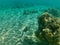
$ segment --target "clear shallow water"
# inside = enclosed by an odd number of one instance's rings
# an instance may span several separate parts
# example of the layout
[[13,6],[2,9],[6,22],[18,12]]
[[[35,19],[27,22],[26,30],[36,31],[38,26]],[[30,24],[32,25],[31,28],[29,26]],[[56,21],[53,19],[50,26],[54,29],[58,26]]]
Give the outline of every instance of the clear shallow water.
[[[50,0],[51,1],[45,0],[47,1],[41,0],[33,0],[35,1],[29,0],[31,1],[25,0],[27,1],[21,0],[16,0],[18,1],[14,0],[1,0],[1,2],[0,6],[1,4],[0,9],[0,45],[40,45],[39,41],[37,40],[34,33],[38,28],[38,26],[37,17],[40,16],[40,13],[41,15],[44,11],[45,10],[48,8],[54,8],[52,7],[56,8],[60,8],[59,5],[56,4],[59,4],[59,1],[56,2],[56,0],[55,0],[55,4],[54,2],[53,4],[54,1]],[[25,14],[24,12],[27,10],[31,10],[29,11],[34,10],[32,11],[36,10],[36,12],[32,13]],[[43,45],[42,43],[41,45]],[[25,3],[22,3],[23,2]]]
[[34,6],[39,6],[43,5],[44,6],[48,6],[53,7],[60,8],[60,4],[59,6],[60,2],[60,0],[0,0],[0,8],[21,8]]

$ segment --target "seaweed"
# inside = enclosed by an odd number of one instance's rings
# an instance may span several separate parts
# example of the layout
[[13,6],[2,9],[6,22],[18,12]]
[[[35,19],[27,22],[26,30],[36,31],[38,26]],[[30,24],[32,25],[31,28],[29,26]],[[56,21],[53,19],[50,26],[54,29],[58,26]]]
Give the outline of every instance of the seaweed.
[[48,44],[46,45],[60,45],[60,18],[57,18],[53,16],[54,15],[47,13],[49,12],[46,12],[44,13],[40,16],[38,18],[38,29],[35,33],[36,37],[43,42],[47,42]]

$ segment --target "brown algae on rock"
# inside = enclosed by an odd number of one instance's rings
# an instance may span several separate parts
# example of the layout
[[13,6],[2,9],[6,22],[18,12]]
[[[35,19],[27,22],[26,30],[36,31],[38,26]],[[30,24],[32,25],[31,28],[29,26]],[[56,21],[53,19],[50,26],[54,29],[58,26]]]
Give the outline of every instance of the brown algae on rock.
[[48,45],[60,45],[60,18],[57,18],[53,16],[47,12],[43,13],[38,19],[38,29],[35,33],[36,37],[40,40],[44,42],[48,42]]

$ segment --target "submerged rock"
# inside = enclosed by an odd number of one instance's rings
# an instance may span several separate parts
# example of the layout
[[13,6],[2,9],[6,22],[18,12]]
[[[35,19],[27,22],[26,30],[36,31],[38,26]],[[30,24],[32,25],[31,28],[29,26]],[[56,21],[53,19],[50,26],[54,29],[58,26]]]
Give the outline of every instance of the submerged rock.
[[45,42],[49,43],[46,45],[60,45],[60,19],[57,18],[46,12],[42,14],[38,19],[38,29],[35,33],[36,37],[40,40],[44,42]]
[[51,14],[56,17],[59,17],[60,15],[60,11],[57,9],[53,8],[49,8],[46,10],[44,11],[47,12]]

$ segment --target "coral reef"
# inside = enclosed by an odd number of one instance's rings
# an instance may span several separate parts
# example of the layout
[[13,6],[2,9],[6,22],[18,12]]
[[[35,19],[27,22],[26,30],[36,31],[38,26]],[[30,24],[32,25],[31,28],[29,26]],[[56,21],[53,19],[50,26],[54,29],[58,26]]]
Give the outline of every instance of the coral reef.
[[41,41],[43,42],[47,42],[48,44],[46,45],[60,45],[60,19],[59,19],[55,17],[51,14],[50,14],[47,12],[43,13],[39,18],[38,16],[38,29],[35,33],[36,37]]
[[47,12],[51,14],[56,17],[59,17],[60,15],[60,11],[57,9],[53,8],[49,8],[46,10],[44,11]]

